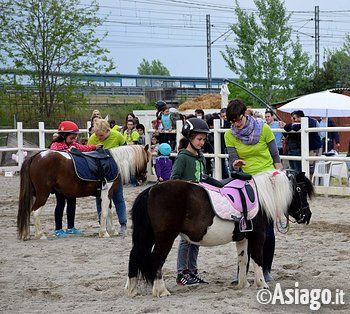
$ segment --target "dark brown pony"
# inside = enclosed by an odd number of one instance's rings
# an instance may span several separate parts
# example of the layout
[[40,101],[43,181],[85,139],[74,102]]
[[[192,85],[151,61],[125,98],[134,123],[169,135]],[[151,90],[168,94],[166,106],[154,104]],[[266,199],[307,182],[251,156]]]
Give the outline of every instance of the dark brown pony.
[[[162,268],[176,238],[179,234],[187,240],[198,245],[209,246],[215,246],[238,240],[237,244],[238,264],[240,269],[246,269],[248,257],[247,253],[248,241],[249,241],[250,254],[255,272],[255,284],[257,288],[268,288],[263,276],[262,267],[263,247],[265,239],[265,229],[271,219],[275,220],[279,217],[291,215],[298,223],[309,223],[311,216],[307,196],[313,196],[314,190],[311,181],[302,173],[298,174],[273,171],[269,171],[253,176],[257,188],[260,207],[257,214],[253,220],[253,231],[240,233],[241,238],[237,238],[236,224],[232,221],[222,219],[216,216],[213,209],[207,192],[201,185],[179,180],[169,181],[151,186],[139,194],[134,203],[132,210],[133,232],[132,236],[133,246],[130,253],[128,277],[124,291],[129,296],[135,296],[137,292],[137,281],[139,274],[153,285],[152,295],[159,297],[170,294],[163,281]],[[246,277],[246,272],[240,271],[239,276],[238,288],[243,288],[249,286]]]
[[[45,204],[50,194],[56,191],[68,197],[83,197],[96,195],[98,182],[81,180],[75,173],[73,162],[69,154],[64,152],[48,150],[39,153],[25,160],[20,171],[20,183],[19,206],[17,218],[18,238],[24,240],[29,239],[30,233],[29,227],[31,211],[34,214],[35,238],[45,238],[39,217],[41,210]],[[107,184],[107,188],[102,190],[101,194],[102,204],[101,221],[99,233],[100,237],[108,237],[107,229],[112,234],[115,230],[112,223],[111,200],[112,193],[117,190],[118,185],[130,181],[130,176],[134,176],[139,180],[145,181],[147,173],[147,164],[151,157],[148,146],[144,147],[139,145],[130,145],[109,149],[109,153],[117,163],[119,174],[113,182]]]

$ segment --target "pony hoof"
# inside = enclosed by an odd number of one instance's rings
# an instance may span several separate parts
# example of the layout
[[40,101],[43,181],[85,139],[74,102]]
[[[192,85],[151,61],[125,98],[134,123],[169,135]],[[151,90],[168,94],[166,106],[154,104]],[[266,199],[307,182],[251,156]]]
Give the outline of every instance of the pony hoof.
[[35,236],[35,239],[38,240],[46,240],[47,238],[45,234],[43,233],[41,234],[39,234]]
[[248,281],[241,283],[237,283],[239,284],[235,287],[240,290],[246,288],[248,288],[250,285]]
[[255,288],[258,290],[269,290],[269,286],[265,283],[264,285],[255,285]]
[[135,278],[127,278],[127,280],[126,284],[124,288],[124,294],[128,297],[135,297],[138,293],[136,285],[137,283],[137,279]]
[[116,235],[116,229],[111,229],[113,230],[109,230],[108,232],[110,236],[112,236]]
[[106,232],[99,232],[99,237],[102,238],[110,238],[110,235]]
[[124,294],[128,297],[132,298],[136,296],[138,293],[137,289],[134,289],[130,291],[129,289],[125,288],[124,290]]
[[167,289],[164,283],[164,280],[162,279],[156,279],[153,284],[152,295],[159,298],[162,297],[171,295],[170,294],[170,293]]

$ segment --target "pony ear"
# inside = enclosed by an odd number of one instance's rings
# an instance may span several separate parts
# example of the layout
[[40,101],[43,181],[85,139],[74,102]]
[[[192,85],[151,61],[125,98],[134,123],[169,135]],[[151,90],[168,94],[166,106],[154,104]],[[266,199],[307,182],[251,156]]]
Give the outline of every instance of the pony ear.
[[149,150],[149,144],[147,144],[144,148],[146,152]]

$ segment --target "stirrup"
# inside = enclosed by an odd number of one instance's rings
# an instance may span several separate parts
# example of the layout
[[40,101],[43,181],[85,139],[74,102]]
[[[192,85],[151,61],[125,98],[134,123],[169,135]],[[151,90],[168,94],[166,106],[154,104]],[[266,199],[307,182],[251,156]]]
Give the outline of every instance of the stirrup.
[[243,218],[245,217],[242,217],[239,222],[239,228],[240,232],[249,232],[253,231],[253,223],[251,219],[247,220],[248,224],[247,224],[245,219]]

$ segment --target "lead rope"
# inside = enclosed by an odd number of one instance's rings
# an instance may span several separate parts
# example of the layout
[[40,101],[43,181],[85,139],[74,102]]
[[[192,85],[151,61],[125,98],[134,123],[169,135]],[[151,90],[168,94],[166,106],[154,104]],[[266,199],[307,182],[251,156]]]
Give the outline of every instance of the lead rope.
[[285,234],[289,231],[290,227],[289,218],[289,216],[286,217],[286,221],[284,224],[281,217],[277,217],[276,224],[276,228],[280,233]]

